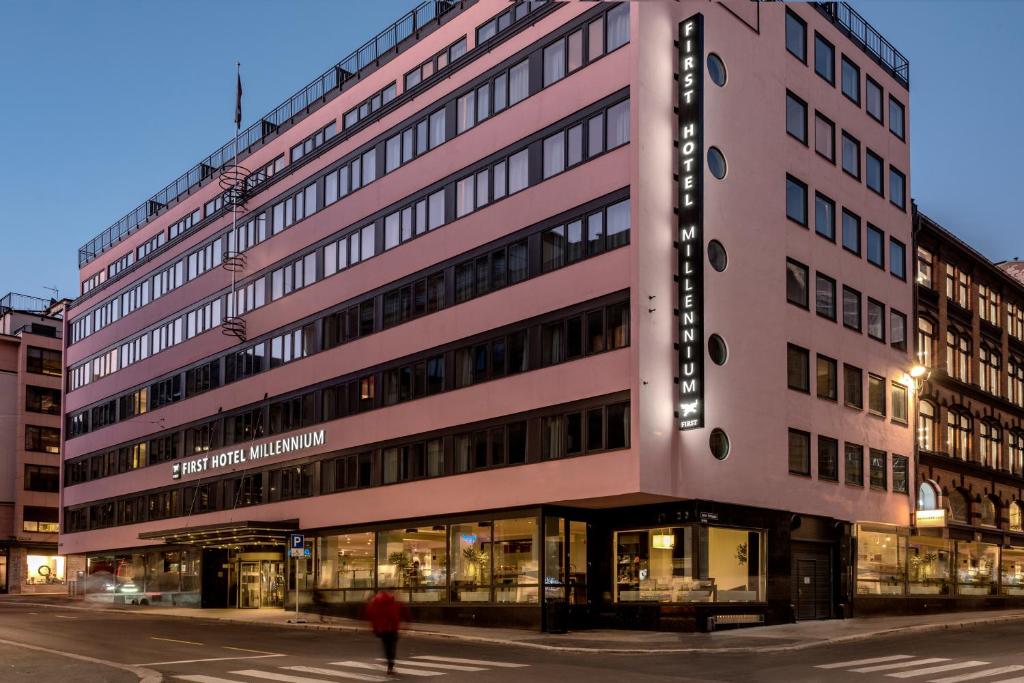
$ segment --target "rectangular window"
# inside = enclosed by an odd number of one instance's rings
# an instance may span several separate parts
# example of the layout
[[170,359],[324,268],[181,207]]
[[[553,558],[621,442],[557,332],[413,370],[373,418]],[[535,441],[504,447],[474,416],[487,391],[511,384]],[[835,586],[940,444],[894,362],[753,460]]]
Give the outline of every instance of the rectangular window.
[[524,150],[509,157],[508,162],[508,194],[513,194],[522,190],[528,186],[528,180],[529,176],[528,169],[528,150]]
[[566,62],[565,43],[564,39],[561,39],[543,49],[543,80],[544,88],[564,78],[566,71]]
[[816,112],[815,115],[815,149],[818,154],[834,164],[835,161],[835,125],[830,119]]
[[456,131],[460,134],[473,127],[476,123],[475,108],[475,92],[471,92],[458,98],[457,103],[457,113],[456,117],[457,121]]
[[802,62],[806,63],[806,23],[793,12],[788,9],[786,13],[785,36],[786,49]]
[[863,446],[855,444],[845,443],[845,482],[850,485],[860,486],[864,486],[863,475]]
[[889,186],[890,202],[902,210],[906,210],[906,203],[905,190],[906,179],[905,175],[890,165],[889,170]]
[[611,52],[629,41],[629,3],[622,3],[608,12],[607,17],[607,52]]
[[786,130],[788,134],[806,145],[807,143],[807,106],[806,102],[787,90],[786,99]]
[[25,450],[29,451],[59,454],[60,450],[60,430],[56,428],[30,425],[26,425],[25,430]]
[[529,96],[529,64],[528,60],[524,60],[510,69],[509,76],[509,106],[513,105]]
[[607,140],[606,149],[610,150],[629,142],[630,138],[630,101],[626,100],[615,105],[609,108],[607,112]]
[[809,354],[808,350],[789,343],[787,346],[787,380],[788,388],[806,393],[810,391],[809,382]]
[[808,308],[808,278],[809,272],[808,267],[791,259],[787,259],[787,274],[786,281],[787,301],[803,308]]
[[815,192],[815,230],[817,234],[833,242],[835,241],[835,203],[829,198],[822,194]]
[[867,148],[866,153],[866,183],[869,189],[883,197],[884,195],[884,185],[883,176],[884,162],[882,158]]
[[817,314],[830,320],[835,321],[837,317],[836,302],[836,281],[830,277],[819,272],[816,275],[816,285],[815,289],[816,301],[816,310]]
[[863,374],[861,369],[850,365],[844,364],[844,402],[846,406],[860,410],[863,408]]
[[867,238],[867,244],[866,255],[868,262],[884,270],[885,266],[884,255],[885,235],[881,230],[869,223],[868,223],[866,232]]
[[58,377],[62,376],[62,356],[60,350],[54,350],[37,347],[28,346],[26,356],[26,371],[29,373]]
[[818,450],[818,478],[822,480],[833,481],[838,481],[838,444],[837,440],[819,435],[817,440]]
[[834,71],[835,61],[835,55],[834,46],[827,40],[815,32],[815,72],[829,83],[835,85],[835,75]]
[[903,351],[907,351],[907,319],[904,314],[894,309],[890,308],[890,345],[897,350]]
[[842,210],[842,242],[844,249],[858,256],[861,254],[860,238],[860,217],[845,209]]
[[858,140],[844,131],[842,133],[842,168],[846,173],[859,180],[860,178],[860,144]]
[[545,139],[543,143],[543,177],[546,179],[558,173],[562,172],[565,168],[565,132],[562,131]]
[[908,465],[909,461],[907,457],[901,455],[893,454],[892,459],[892,490],[896,493],[908,493],[908,480],[909,469]]
[[883,94],[882,87],[869,76],[865,76],[865,104],[867,113],[873,118],[881,124],[883,120]]
[[805,226],[807,225],[807,185],[796,179],[788,175],[786,177],[786,212],[789,219]]
[[837,401],[837,360],[818,354],[816,361],[816,386],[817,396],[823,399]]
[[868,411],[872,414],[885,417],[886,413],[886,383],[885,378],[869,373],[868,378]]
[[885,342],[885,305],[871,298],[868,298],[867,307],[867,332],[869,337],[878,341]]
[[892,275],[902,280],[906,280],[906,272],[905,268],[906,264],[906,247],[902,242],[890,237],[889,250],[889,268]]
[[869,449],[870,473],[870,486],[872,489],[887,490],[887,452],[875,449]]
[[810,434],[801,430],[789,429],[789,445],[788,449],[789,453],[789,470],[790,474],[810,475]]
[[905,121],[905,111],[904,107],[900,102],[890,95],[889,100],[889,131],[901,140],[905,139],[904,129]]
[[860,104],[860,70],[858,66],[844,55],[841,60],[841,88],[842,92],[846,97],[859,106]]
[[892,420],[906,425],[908,421],[908,398],[909,392],[907,386],[901,383],[893,382],[891,395],[892,413]]

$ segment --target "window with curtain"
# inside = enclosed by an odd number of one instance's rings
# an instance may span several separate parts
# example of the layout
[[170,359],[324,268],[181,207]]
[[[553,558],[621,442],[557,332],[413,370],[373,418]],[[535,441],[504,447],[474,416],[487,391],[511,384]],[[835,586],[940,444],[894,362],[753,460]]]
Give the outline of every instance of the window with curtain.
[[969,337],[965,334],[961,334],[956,328],[950,327],[947,331],[947,371],[951,377],[964,382],[970,382],[969,366],[971,353]]
[[528,60],[524,60],[510,69],[509,76],[509,104],[513,105],[529,96],[529,65]]
[[979,455],[981,464],[988,467],[997,468],[1001,465],[1001,461],[1002,431],[998,424],[985,421],[979,425]]
[[971,454],[972,422],[970,415],[962,409],[952,408],[947,413],[947,436],[946,441],[950,456],[964,460],[969,459]]
[[922,450],[929,451],[933,451],[937,450],[936,438],[937,436],[937,407],[932,402],[925,400],[920,401],[917,432],[918,447]]
[[917,354],[918,362],[925,367],[932,367],[934,359],[936,342],[935,325],[931,320],[919,317],[917,323]]
[[979,384],[981,389],[997,396],[1001,395],[1000,387],[1001,361],[1001,354],[997,351],[982,343],[979,354],[980,366]]

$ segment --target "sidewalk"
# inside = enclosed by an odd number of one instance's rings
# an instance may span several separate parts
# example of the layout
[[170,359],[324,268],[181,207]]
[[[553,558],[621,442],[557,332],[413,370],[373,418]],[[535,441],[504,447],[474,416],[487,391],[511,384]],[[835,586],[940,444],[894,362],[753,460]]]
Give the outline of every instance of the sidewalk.
[[[817,646],[856,641],[889,635],[899,635],[1010,622],[1024,621],[1024,610],[987,611],[798,622],[793,624],[737,629],[706,634],[613,630],[587,630],[558,635],[520,629],[487,628],[455,625],[412,623],[405,630],[406,636],[439,638],[567,652],[614,654],[739,653],[761,653],[795,651]],[[17,600],[4,596],[0,601],[71,609],[94,610],[285,627],[354,632],[367,632],[366,624],[356,620],[305,613],[299,615],[306,623],[292,623],[296,613],[282,610],[205,609],[161,607],[118,607],[63,598],[42,600],[29,596]]]

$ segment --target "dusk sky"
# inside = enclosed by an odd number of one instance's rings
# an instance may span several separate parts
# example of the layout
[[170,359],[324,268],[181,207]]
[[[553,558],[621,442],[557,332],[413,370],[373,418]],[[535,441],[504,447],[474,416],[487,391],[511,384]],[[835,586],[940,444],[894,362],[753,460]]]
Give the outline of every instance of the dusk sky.
[[[0,289],[50,297],[49,286],[72,298],[77,294],[77,249],[226,141],[233,133],[234,61],[242,61],[246,126],[416,4],[410,0],[376,0],[371,3],[303,0],[282,13],[282,4],[267,1],[142,3],[120,0],[90,3],[23,0],[5,4],[0,28],[0,100],[4,105],[0,142],[9,160],[0,173],[0,230],[6,239],[0,254]],[[980,0],[862,0],[852,4],[911,61],[912,194],[921,209],[995,261],[1024,255],[1024,242],[1014,206],[1021,175],[1014,161],[1024,156],[1024,143],[1017,131],[1024,102],[1018,76],[1024,69],[1018,34],[1024,22],[1024,2]]]

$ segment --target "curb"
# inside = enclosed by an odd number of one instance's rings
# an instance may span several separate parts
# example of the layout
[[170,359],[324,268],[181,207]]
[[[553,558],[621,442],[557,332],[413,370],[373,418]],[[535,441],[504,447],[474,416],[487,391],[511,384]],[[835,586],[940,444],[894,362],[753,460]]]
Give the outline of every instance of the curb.
[[[856,642],[888,636],[924,633],[1024,621],[1024,613],[987,617],[965,621],[942,622],[894,627],[818,640],[776,645],[748,646],[635,648],[568,646],[475,635],[449,633],[409,627],[403,631],[404,636],[443,639],[506,646],[516,646],[529,649],[554,652],[586,654],[647,655],[682,654],[754,654],[792,652],[817,647]],[[99,611],[123,614],[158,616],[166,618],[188,619],[219,623],[228,623],[287,628],[369,634],[368,628],[362,626],[321,622],[298,623],[255,621],[234,618],[198,615],[162,614],[157,611],[131,611],[127,609],[23,602],[17,604],[88,611]],[[320,618],[317,614],[303,613],[308,618]]]

